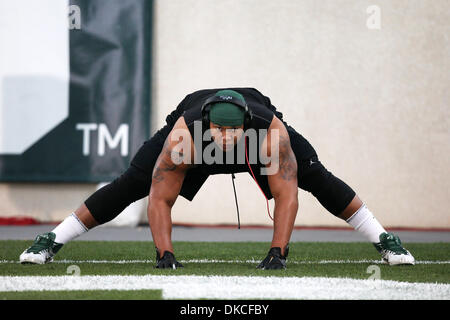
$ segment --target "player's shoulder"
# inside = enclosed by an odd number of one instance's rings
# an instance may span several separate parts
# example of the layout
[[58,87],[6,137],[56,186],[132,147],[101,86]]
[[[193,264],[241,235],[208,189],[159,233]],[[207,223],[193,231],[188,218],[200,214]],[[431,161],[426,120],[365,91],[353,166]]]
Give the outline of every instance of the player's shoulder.
[[175,123],[171,131],[173,131],[179,129],[188,129],[188,127],[186,123],[186,119],[185,119],[184,115],[183,115],[179,117]]
[[285,124],[279,119],[275,116],[274,116],[268,129],[269,129],[269,131],[273,130],[277,131],[281,130],[281,131],[283,134],[287,134],[287,130]]
[[168,135],[166,143],[171,147],[173,147],[179,144],[180,144],[180,139],[181,137],[183,143],[188,143],[192,142],[192,137],[190,133],[189,129],[186,123],[184,116],[180,116],[175,123],[173,127],[170,131]]

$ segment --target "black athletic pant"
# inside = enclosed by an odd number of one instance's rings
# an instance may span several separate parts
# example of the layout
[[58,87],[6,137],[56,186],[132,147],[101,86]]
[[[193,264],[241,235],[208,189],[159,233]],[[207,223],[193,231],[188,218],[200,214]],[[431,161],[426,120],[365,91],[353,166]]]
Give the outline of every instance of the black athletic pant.
[[[109,184],[93,193],[85,202],[87,207],[97,222],[103,224],[113,219],[132,203],[147,196],[150,190],[153,168],[162,149],[165,140],[172,127],[166,125],[141,147],[133,159],[129,168],[119,177]],[[329,212],[337,216],[345,209],[356,194],[350,187],[327,170],[319,160],[315,150],[308,141],[291,127],[286,125],[291,141],[291,146],[296,157],[298,166],[298,185],[301,189],[312,193]],[[208,176],[192,175],[186,177],[181,191],[186,193],[185,198],[191,200]],[[258,182],[270,200],[272,198],[266,176],[256,175]]]

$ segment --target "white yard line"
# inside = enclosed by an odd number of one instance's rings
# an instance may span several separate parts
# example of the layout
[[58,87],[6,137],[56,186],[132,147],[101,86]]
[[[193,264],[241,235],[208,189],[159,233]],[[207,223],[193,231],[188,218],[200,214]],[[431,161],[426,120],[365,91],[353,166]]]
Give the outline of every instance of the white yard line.
[[26,276],[0,277],[0,291],[39,291],[46,290],[50,291],[73,290],[127,290],[162,289],[164,299],[198,299],[202,298],[217,299],[339,299],[351,300],[356,299],[370,300],[374,299],[415,300],[450,300],[450,284],[422,283],[411,283],[382,280],[361,280],[344,278],[304,277],[254,277],[232,276],[166,276],[146,275],[144,276]]
[[[54,261],[51,263],[70,264],[80,264],[84,263],[101,264],[124,264],[147,263],[155,263],[155,260],[71,260],[63,259]],[[380,260],[323,260],[313,261],[315,260],[307,261],[289,261],[288,259],[288,264],[368,264],[366,263],[375,264],[380,264],[384,263]],[[188,260],[179,260],[179,262],[184,263],[196,263],[200,264],[217,263],[258,263],[262,260],[251,259],[245,260],[232,260],[210,259],[190,259]],[[415,264],[450,264],[450,260],[442,261],[430,261],[424,260],[422,261],[416,261]],[[20,262],[17,260],[0,260],[0,264],[17,264]]]

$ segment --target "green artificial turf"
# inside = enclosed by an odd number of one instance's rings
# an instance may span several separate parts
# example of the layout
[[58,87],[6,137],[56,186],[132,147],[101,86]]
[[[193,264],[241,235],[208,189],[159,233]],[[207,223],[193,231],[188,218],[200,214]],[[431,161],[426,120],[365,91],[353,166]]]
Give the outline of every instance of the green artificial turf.
[[87,290],[77,291],[35,291],[13,292],[0,292],[0,300],[162,300],[162,290],[130,290],[126,291],[116,290]]
[[[369,266],[380,260],[380,255],[370,243],[329,243],[319,242],[313,243],[301,242],[291,243],[287,270],[256,270],[257,263],[264,258],[270,246],[270,243],[252,242],[239,243],[205,242],[174,242],[175,256],[179,261],[183,261],[184,267],[176,270],[161,270],[155,268],[155,250],[152,242],[115,242],[93,241],[74,241],[64,246],[55,257],[55,262],[44,265],[22,265],[17,263],[20,253],[32,243],[29,241],[0,241],[0,276],[43,275],[61,276],[71,274],[69,266],[78,265],[81,275],[210,275],[233,276],[328,277],[342,277],[360,279],[367,279],[372,275],[368,270]],[[450,271],[447,263],[437,264],[418,264],[411,266],[391,266],[379,264],[381,279],[411,282],[427,282],[450,283]],[[415,256],[416,261],[450,261],[450,243],[411,243],[404,246]],[[138,262],[117,264],[112,261],[120,261],[140,260]],[[369,260],[363,263],[354,263],[362,260]],[[57,261],[69,260],[63,264]],[[112,263],[92,263],[99,261]]]

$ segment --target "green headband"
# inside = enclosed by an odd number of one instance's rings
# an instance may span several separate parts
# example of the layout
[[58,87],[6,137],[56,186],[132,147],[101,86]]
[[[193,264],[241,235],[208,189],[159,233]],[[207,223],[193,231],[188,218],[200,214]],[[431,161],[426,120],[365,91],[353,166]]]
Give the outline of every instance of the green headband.
[[[217,125],[228,126],[240,126],[244,124],[245,112],[243,108],[231,103],[219,102],[212,105],[209,113],[209,117],[210,121]],[[231,96],[240,100],[245,103],[243,96],[235,91],[231,90],[221,90],[214,95],[219,96]]]

